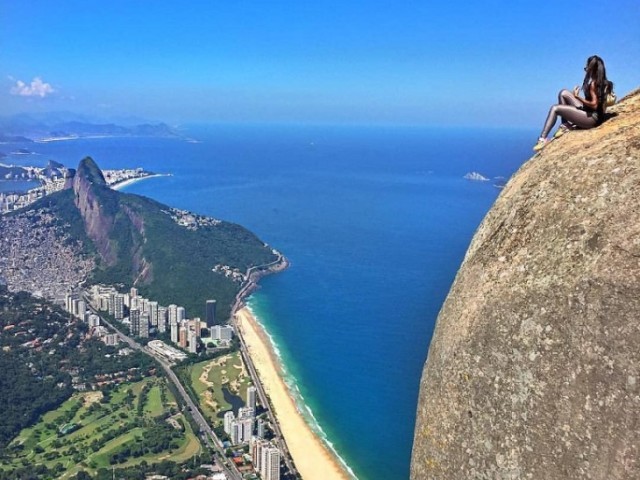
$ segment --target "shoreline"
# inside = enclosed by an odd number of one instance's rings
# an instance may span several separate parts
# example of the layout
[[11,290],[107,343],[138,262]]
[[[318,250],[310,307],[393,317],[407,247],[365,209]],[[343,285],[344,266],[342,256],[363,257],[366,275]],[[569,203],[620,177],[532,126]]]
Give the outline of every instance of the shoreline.
[[116,183],[109,186],[114,190],[119,190],[143,180],[159,177],[167,177],[172,175],[170,174],[151,174],[153,175],[148,175],[140,177],[132,178],[122,181]]
[[305,480],[330,480],[335,479],[348,480],[353,478],[346,470],[340,460],[310,426],[300,412],[282,376],[282,367],[268,335],[248,307],[244,306],[235,312],[236,326],[243,339],[252,362],[257,370],[260,381],[268,394],[271,405],[297,470]]

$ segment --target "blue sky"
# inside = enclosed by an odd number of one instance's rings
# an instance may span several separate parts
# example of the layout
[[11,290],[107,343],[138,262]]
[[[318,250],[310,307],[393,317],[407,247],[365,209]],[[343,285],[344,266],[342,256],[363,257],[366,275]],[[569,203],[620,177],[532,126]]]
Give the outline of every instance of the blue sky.
[[640,4],[637,0],[564,2],[530,1],[439,2],[421,1],[232,1],[148,2],[140,0],[25,2],[0,0],[0,104],[4,113],[56,110],[67,110],[105,117],[131,115],[177,123],[194,121],[418,124],[539,126],[559,89],[581,83],[585,59],[594,53],[603,57],[619,95],[640,86]]

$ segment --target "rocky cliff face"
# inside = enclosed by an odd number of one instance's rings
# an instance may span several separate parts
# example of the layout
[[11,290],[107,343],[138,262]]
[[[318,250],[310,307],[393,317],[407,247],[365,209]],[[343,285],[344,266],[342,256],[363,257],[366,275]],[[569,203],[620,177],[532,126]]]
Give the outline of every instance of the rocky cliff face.
[[618,115],[593,130],[571,132],[551,143],[538,155],[526,162],[510,181],[479,228],[440,313],[421,382],[411,469],[411,479],[640,479],[640,90],[609,110]]
[[93,242],[102,260],[108,265],[113,265],[117,259],[117,253],[114,245],[109,238],[113,228],[115,211],[112,205],[114,201],[115,193],[110,190],[99,168],[91,158],[88,157],[82,160],[73,179],[73,185],[75,204],[84,220],[86,233]]
[[133,283],[137,285],[145,284],[153,280],[153,265],[144,257],[143,248],[146,241],[145,230],[145,221],[141,213],[130,206],[121,202],[122,194],[109,188],[100,169],[92,159],[88,157],[82,160],[72,181],[75,204],[83,219],[87,235],[92,241],[103,263],[102,267],[112,267],[124,264],[127,276],[131,276]]

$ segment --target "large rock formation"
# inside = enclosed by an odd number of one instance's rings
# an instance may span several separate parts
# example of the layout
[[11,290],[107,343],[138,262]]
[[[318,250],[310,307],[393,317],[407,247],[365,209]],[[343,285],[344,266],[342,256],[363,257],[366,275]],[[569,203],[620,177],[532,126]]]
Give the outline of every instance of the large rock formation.
[[99,167],[91,158],[87,157],[81,161],[72,182],[75,204],[83,220],[86,233],[93,243],[100,257],[103,267],[113,267],[124,260],[129,265],[126,269],[137,285],[147,283],[152,280],[153,265],[143,255],[143,246],[146,240],[143,214],[131,206],[121,202],[122,195],[108,186]]
[[510,181],[477,231],[439,317],[421,382],[411,469],[411,479],[640,479],[640,91],[629,96],[610,111],[618,115],[592,130],[569,132],[524,164]]
[[74,194],[75,204],[83,219],[87,235],[93,242],[102,260],[109,266],[114,264],[118,260],[114,242],[110,240],[117,210],[117,193],[112,191],[107,185],[101,170],[91,158],[87,157],[80,162],[72,183]]
[[88,282],[137,287],[142,295],[166,304],[176,303],[183,306],[194,316],[204,309],[205,300],[215,298],[218,302],[217,317],[223,321],[227,319],[237,294],[242,287],[242,277],[225,274],[232,271],[245,272],[250,268],[273,264],[279,258],[272,249],[252,233],[238,225],[166,206],[146,197],[120,192],[109,188],[100,169],[92,159],[88,157],[81,161],[74,176],[65,180],[66,190],[46,197],[36,205],[57,217],[56,223],[66,226],[70,239],[82,244],[87,253],[95,253],[96,265]]

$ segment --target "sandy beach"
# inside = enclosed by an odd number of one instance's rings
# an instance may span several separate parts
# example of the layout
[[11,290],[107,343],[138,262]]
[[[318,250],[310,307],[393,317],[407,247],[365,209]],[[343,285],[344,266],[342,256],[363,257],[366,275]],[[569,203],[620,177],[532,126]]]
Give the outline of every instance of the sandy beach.
[[151,175],[146,176],[133,178],[113,184],[111,187],[114,190],[119,190],[125,187],[146,179],[155,178],[165,176],[170,176],[167,174],[155,174]]
[[237,324],[245,341],[248,350],[266,392],[269,396],[276,416],[297,469],[304,480],[317,480],[349,479],[350,477],[343,469],[338,461],[311,429],[298,411],[280,374],[280,367],[276,357],[271,348],[270,341],[251,313],[247,308],[242,308],[236,314]]

